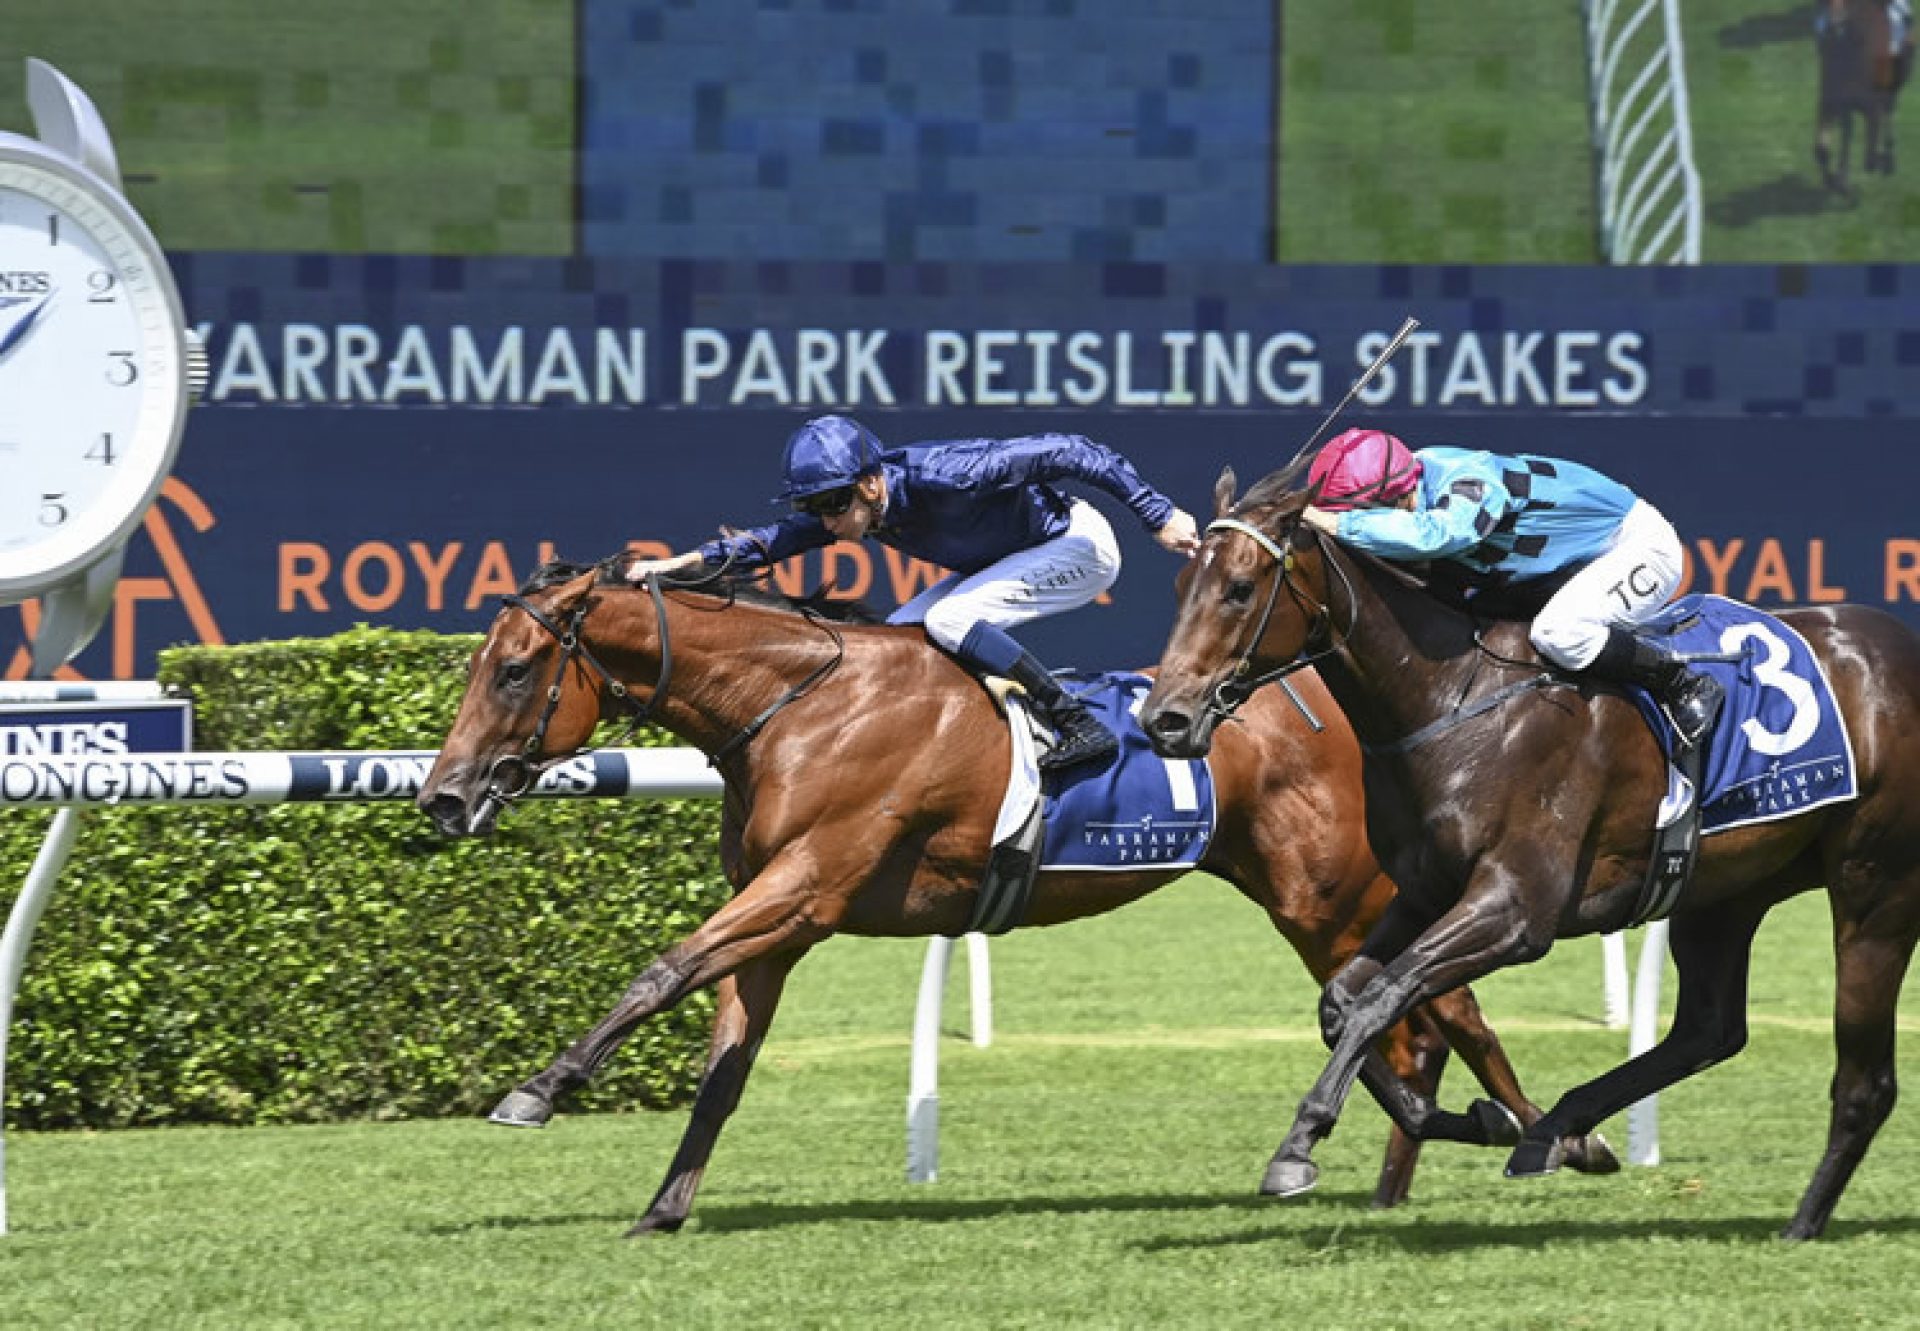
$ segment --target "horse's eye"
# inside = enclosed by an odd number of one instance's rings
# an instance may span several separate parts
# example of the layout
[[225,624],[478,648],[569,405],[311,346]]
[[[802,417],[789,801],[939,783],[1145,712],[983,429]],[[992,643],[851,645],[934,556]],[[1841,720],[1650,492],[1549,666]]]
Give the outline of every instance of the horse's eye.
[[514,685],[524,683],[530,675],[530,667],[528,662],[524,660],[513,660],[503,665],[500,674],[503,684]]
[[1254,583],[1249,579],[1232,579],[1226,588],[1225,599],[1231,605],[1242,606],[1250,603],[1254,594]]

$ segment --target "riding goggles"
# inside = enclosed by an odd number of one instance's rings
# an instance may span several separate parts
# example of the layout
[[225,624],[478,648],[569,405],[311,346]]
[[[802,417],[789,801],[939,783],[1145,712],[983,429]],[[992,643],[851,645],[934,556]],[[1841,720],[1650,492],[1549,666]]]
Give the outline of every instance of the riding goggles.
[[856,496],[856,487],[845,486],[797,498],[792,502],[795,511],[823,518],[837,516],[846,512],[851,506]]

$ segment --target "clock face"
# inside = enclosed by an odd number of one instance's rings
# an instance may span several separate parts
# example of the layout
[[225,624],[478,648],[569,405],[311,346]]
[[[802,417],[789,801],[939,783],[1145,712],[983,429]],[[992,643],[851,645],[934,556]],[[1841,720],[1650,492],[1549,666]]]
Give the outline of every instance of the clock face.
[[123,540],[138,523],[173,463],[184,408],[182,318],[163,254],[131,208],[109,186],[27,140],[0,141],[0,593],[30,594],[59,583]]

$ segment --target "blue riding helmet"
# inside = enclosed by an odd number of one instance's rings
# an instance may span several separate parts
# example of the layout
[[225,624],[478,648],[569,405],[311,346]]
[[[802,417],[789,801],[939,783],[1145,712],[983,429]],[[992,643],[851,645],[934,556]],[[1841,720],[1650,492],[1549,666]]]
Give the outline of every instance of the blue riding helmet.
[[774,502],[785,503],[854,484],[861,476],[879,469],[883,444],[872,432],[850,418],[830,415],[811,420],[798,429],[787,442],[783,462],[784,487]]

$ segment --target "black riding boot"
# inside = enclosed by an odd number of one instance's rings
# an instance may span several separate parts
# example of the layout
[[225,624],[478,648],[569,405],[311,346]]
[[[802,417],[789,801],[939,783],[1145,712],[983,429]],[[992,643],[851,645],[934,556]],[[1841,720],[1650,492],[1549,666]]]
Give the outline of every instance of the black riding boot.
[[1627,631],[1613,627],[1601,652],[1588,669],[1598,677],[1645,687],[1664,708],[1684,744],[1696,748],[1708,734],[1726,698],[1723,686],[1711,676],[1691,669],[1663,649]]
[[1118,742],[1112,733],[1093,716],[1081,701],[1067,693],[1051,673],[1029,652],[1023,652],[1005,674],[1026,691],[1041,714],[1056,730],[1057,744],[1038,760],[1043,772],[1054,772],[1084,763],[1105,762],[1118,751]]

